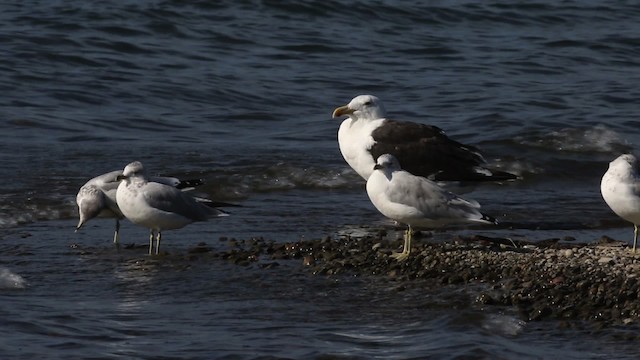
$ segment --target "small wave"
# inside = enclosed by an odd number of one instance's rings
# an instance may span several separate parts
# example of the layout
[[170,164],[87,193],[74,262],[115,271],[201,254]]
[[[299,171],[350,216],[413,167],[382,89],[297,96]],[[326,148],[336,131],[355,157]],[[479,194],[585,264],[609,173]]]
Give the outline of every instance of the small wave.
[[557,151],[572,152],[620,153],[630,151],[632,147],[620,134],[608,127],[603,125],[598,125],[588,128],[565,128],[548,133],[542,134],[537,134],[528,138],[521,136],[516,137],[515,140],[522,144],[534,147],[549,149]]
[[77,211],[76,208],[66,204],[55,205],[35,204],[31,204],[26,208],[9,208],[6,206],[1,209],[2,213],[0,216],[0,229],[14,227],[23,224],[31,223],[42,220],[55,220],[76,217],[77,215],[73,212]]
[[521,333],[524,329],[527,323],[519,319],[511,316],[492,314],[487,317],[483,322],[482,327],[486,330],[492,333],[496,333],[509,336],[515,336]]
[[381,344],[386,343],[391,343],[403,338],[403,335],[374,334],[366,334],[362,332],[355,332],[351,333],[347,332],[335,332],[334,335],[340,337],[360,342],[375,343]]
[[527,174],[539,174],[544,172],[544,169],[540,167],[529,161],[522,160],[506,159],[497,159],[497,160],[490,162],[489,166],[491,169],[504,171],[521,177]]
[[95,29],[109,34],[122,36],[126,37],[131,36],[143,36],[150,35],[149,33],[138,29],[134,29],[130,27],[127,27],[119,25],[110,25],[98,27]]
[[222,195],[257,192],[259,193],[297,189],[318,190],[353,188],[355,186],[362,186],[358,176],[352,170],[345,168],[330,170],[325,168],[307,167],[302,167],[282,162],[266,167],[253,167],[236,171],[227,175],[218,173],[214,174],[216,179],[207,179],[207,183],[216,184],[221,187]]
[[0,267],[0,289],[22,289],[26,288],[26,282],[23,277],[15,273],[4,267]]

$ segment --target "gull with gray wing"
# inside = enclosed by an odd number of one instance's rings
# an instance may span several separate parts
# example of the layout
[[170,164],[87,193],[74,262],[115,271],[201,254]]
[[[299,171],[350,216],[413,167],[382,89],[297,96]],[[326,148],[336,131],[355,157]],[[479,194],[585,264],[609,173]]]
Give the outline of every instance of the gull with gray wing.
[[374,206],[385,216],[400,223],[406,224],[408,227],[405,233],[403,251],[392,255],[396,259],[400,261],[407,259],[411,251],[411,244],[413,233],[413,228],[437,228],[453,224],[496,224],[495,219],[480,212],[480,205],[472,200],[466,200],[442,188],[432,181],[420,176],[415,176],[408,172],[401,169],[399,162],[393,155],[383,154],[378,158],[371,175],[368,179],[366,186],[367,193]]
[[[96,217],[115,218],[116,220],[114,238],[114,244],[119,248],[119,240],[120,220],[124,217],[117,204],[116,197],[116,193],[119,183],[117,179],[124,172],[121,170],[116,170],[95,177],[86,182],[79,190],[76,197],[76,201],[79,212],[79,222],[76,227],[76,231],[80,230],[88,221]],[[194,187],[202,184],[202,180],[182,180],[171,177],[151,177],[150,181],[156,182],[184,190],[190,190]]]
[[638,226],[640,223],[640,164],[635,156],[631,154],[624,154],[609,163],[608,169],[601,179],[601,193],[604,200],[614,213],[623,219],[630,222],[634,225],[633,253],[636,252],[638,233]]
[[135,224],[148,228],[150,232],[149,254],[153,253],[154,232],[156,241],[155,254],[159,254],[159,249],[162,231],[181,228],[193,222],[204,221],[216,217],[229,215],[221,210],[205,205],[189,195],[171,186],[149,181],[142,163],[136,161],[127,165],[122,174],[117,179],[121,181],[117,189],[116,196],[117,203],[123,215],[129,220]]

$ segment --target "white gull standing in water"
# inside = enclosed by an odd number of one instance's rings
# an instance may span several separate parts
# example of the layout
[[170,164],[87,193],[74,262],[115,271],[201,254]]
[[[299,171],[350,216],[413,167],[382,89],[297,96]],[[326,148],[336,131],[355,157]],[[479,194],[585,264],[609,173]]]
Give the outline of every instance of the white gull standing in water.
[[149,254],[152,254],[154,235],[155,231],[156,246],[154,254],[159,254],[159,249],[162,231],[181,228],[193,222],[200,221],[205,221],[211,218],[221,216],[228,216],[225,212],[203,204],[191,196],[173,187],[148,180],[142,163],[135,161],[126,166],[122,174],[117,178],[121,181],[117,189],[116,196],[117,203],[123,215],[133,223],[150,229],[150,237]]
[[480,212],[480,206],[476,201],[463,199],[439,186],[434,182],[423,177],[413,175],[406,171],[402,170],[398,161],[393,155],[386,154],[379,156],[366,185],[367,194],[374,206],[385,216],[400,223],[409,225],[404,238],[403,252],[391,255],[399,261],[408,259],[411,249],[411,243],[414,227],[431,228],[436,228],[452,224],[476,223],[495,224],[495,219]]
[[506,172],[487,168],[485,160],[477,148],[463,144],[451,139],[439,127],[409,122],[404,122],[388,119],[381,101],[373,95],[359,95],[351,100],[348,104],[335,109],[331,117],[335,118],[346,115],[346,119],[342,122],[338,132],[339,147],[346,162],[365,180],[369,178],[378,157],[383,154],[392,154],[399,160],[405,169],[413,174],[437,181],[473,182],[484,181],[501,181],[514,179],[518,176]]
[[[124,217],[117,204],[116,199],[116,193],[119,183],[117,179],[124,172],[121,170],[116,170],[95,177],[86,182],[79,190],[76,197],[76,201],[79,213],[79,222],[76,228],[76,231],[80,230],[84,224],[97,216],[116,219],[114,238],[114,244],[119,248],[119,238],[120,220]],[[156,182],[180,189],[187,190],[202,184],[202,180],[187,180],[183,181],[172,177],[151,177],[150,181]]]
[[633,251],[635,254],[638,235],[638,226],[640,222],[640,165],[637,158],[631,154],[624,154],[609,163],[608,169],[602,178],[601,183],[601,193],[605,201],[614,213],[623,219],[630,222],[634,225]]

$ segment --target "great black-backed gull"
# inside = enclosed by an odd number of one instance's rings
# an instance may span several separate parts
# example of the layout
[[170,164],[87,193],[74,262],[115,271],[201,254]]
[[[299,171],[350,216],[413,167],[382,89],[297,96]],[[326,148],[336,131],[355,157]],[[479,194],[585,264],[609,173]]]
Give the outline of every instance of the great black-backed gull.
[[638,235],[638,226],[640,222],[640,165],[636,157],[631,154],[624,154],[609,163],[608,169],[602,178],[601,183],[601,193],[605,201],[615,214],[634,225],[633,251],[635,254]]
[[117,179],[121,181],[116,192],[116,198],[118,206],[124,216],[133,223],[150,229],[150,237],[149,254],[152,254],[154,236],[154,232],[157,232],[155,254],[159,254],[159,249],[162,231],[181,228],[193,222],[206,220],[215,217],[228,215],[224,212],[199,202],[193,197],[173,187],[148,180],[143,166],[138,160],[127,165],[122,174]]
[[409,225],[404,237],[403,252],[391,255],[400,261],[407,259],[410,253],[412,236],[414,227],[433,229],[452,224],[476,223],[495,224],[495,219],[480,212],[480,206],[476,201],[463,199],[439,186],[434,182],[423,177],[413,175],[406,171],[402,170],[398,161],[393,155],[385,154],[377,159],[376,165],[372,167],[372,173],[367,181],[366,188],[368,196],[375,207],[385,216],[400,223]]
[[404,169],[418,176],[423,176],[435,181],[477,182],[482,181],[501,181],[518,178],[513,174],[487,168],[485,160],[477,148],[463,144],[451,139],[439,128],[435,126],[387,119],[385,110],[380,100],[372,95],[361,95],[354,98],[346,105],[336,108],[333,113],[333,117],[348,116],[342,123],[338,132],[339,147],[345,160],[356,172],[366,180],[371,174],[377,158],[381,155],[388,153],[394,155],[402,164]]
[[[79,212],[79,222],[76,228],[76,231],[80,230],[88,221],[98,216],[108,218],[116,218],[114,238],[114,243],[118,248],[119,244],[119,238],[120,220],[124,217],[117,204],[116,199],[116,191],[120,182],[116,179],[124,172],[121,170],[116,170],[95,177],[86,182],[79,190],[76,197],[76,201]],[[202,180],[182,180],[171,177],[153,177],[149,180],[184,190],[190,190],[194,187],[202,184]]]

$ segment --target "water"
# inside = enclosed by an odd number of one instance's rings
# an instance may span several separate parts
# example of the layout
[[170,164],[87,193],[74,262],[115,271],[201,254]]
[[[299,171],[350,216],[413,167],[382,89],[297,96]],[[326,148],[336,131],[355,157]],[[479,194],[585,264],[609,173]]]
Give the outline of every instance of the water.
[[[140,159],[153,174],[203,178],[208,183],[200,190],[215,198],[242,204],[230,217],[165,233],[163,249],[175,255],[202,241],[218,249],[227,246],[217,238],[262,236],[277,241],[361,233],[389,225],[367,200],[361,179],[343,162],[335,140],[339,121],[330,118],[331,111],[360,93],[379,95],[392,117],[438,125],[459,141],[479,146],[492,164],[522,175],[521,182],[482,186],[468,194],[505,225],[468,231],[533,240],[569,236],[589,242],[603,235],[630,241],[631,227],[610,212],[599,195],[599,181],[609,161],[640,142],[636,105],[640,75],[639,6],[611,1],[539,1],[533,3],[450,1],[425,4],[406,1],[302,1],[291,4],[278,1],[208,1],[51,2],[30,0],[0,5],[0,50],[0,140],[0,230],[0,310],[3,320],[0,354],[8,358],[315,358],[636,358],[639,352],[620,338],[625,329],[610,329],[599,332],[562,329],[556,322],[522,324],[508,309],[482,308],[474,304],[474,286],[440,290],[424,288],[400,293],[383,279],[312,276],[293,261],[270,270],[232,265],[222,261],[183,261],[178,255],[150,261],[142,249],[116,253],[111,244],[113,221],[96,219],[76,235],[75,192],[88,179]],[[146,230],[125,223],[122,242],[145,244]],[[457,230],[436,235],[444,240]]]

